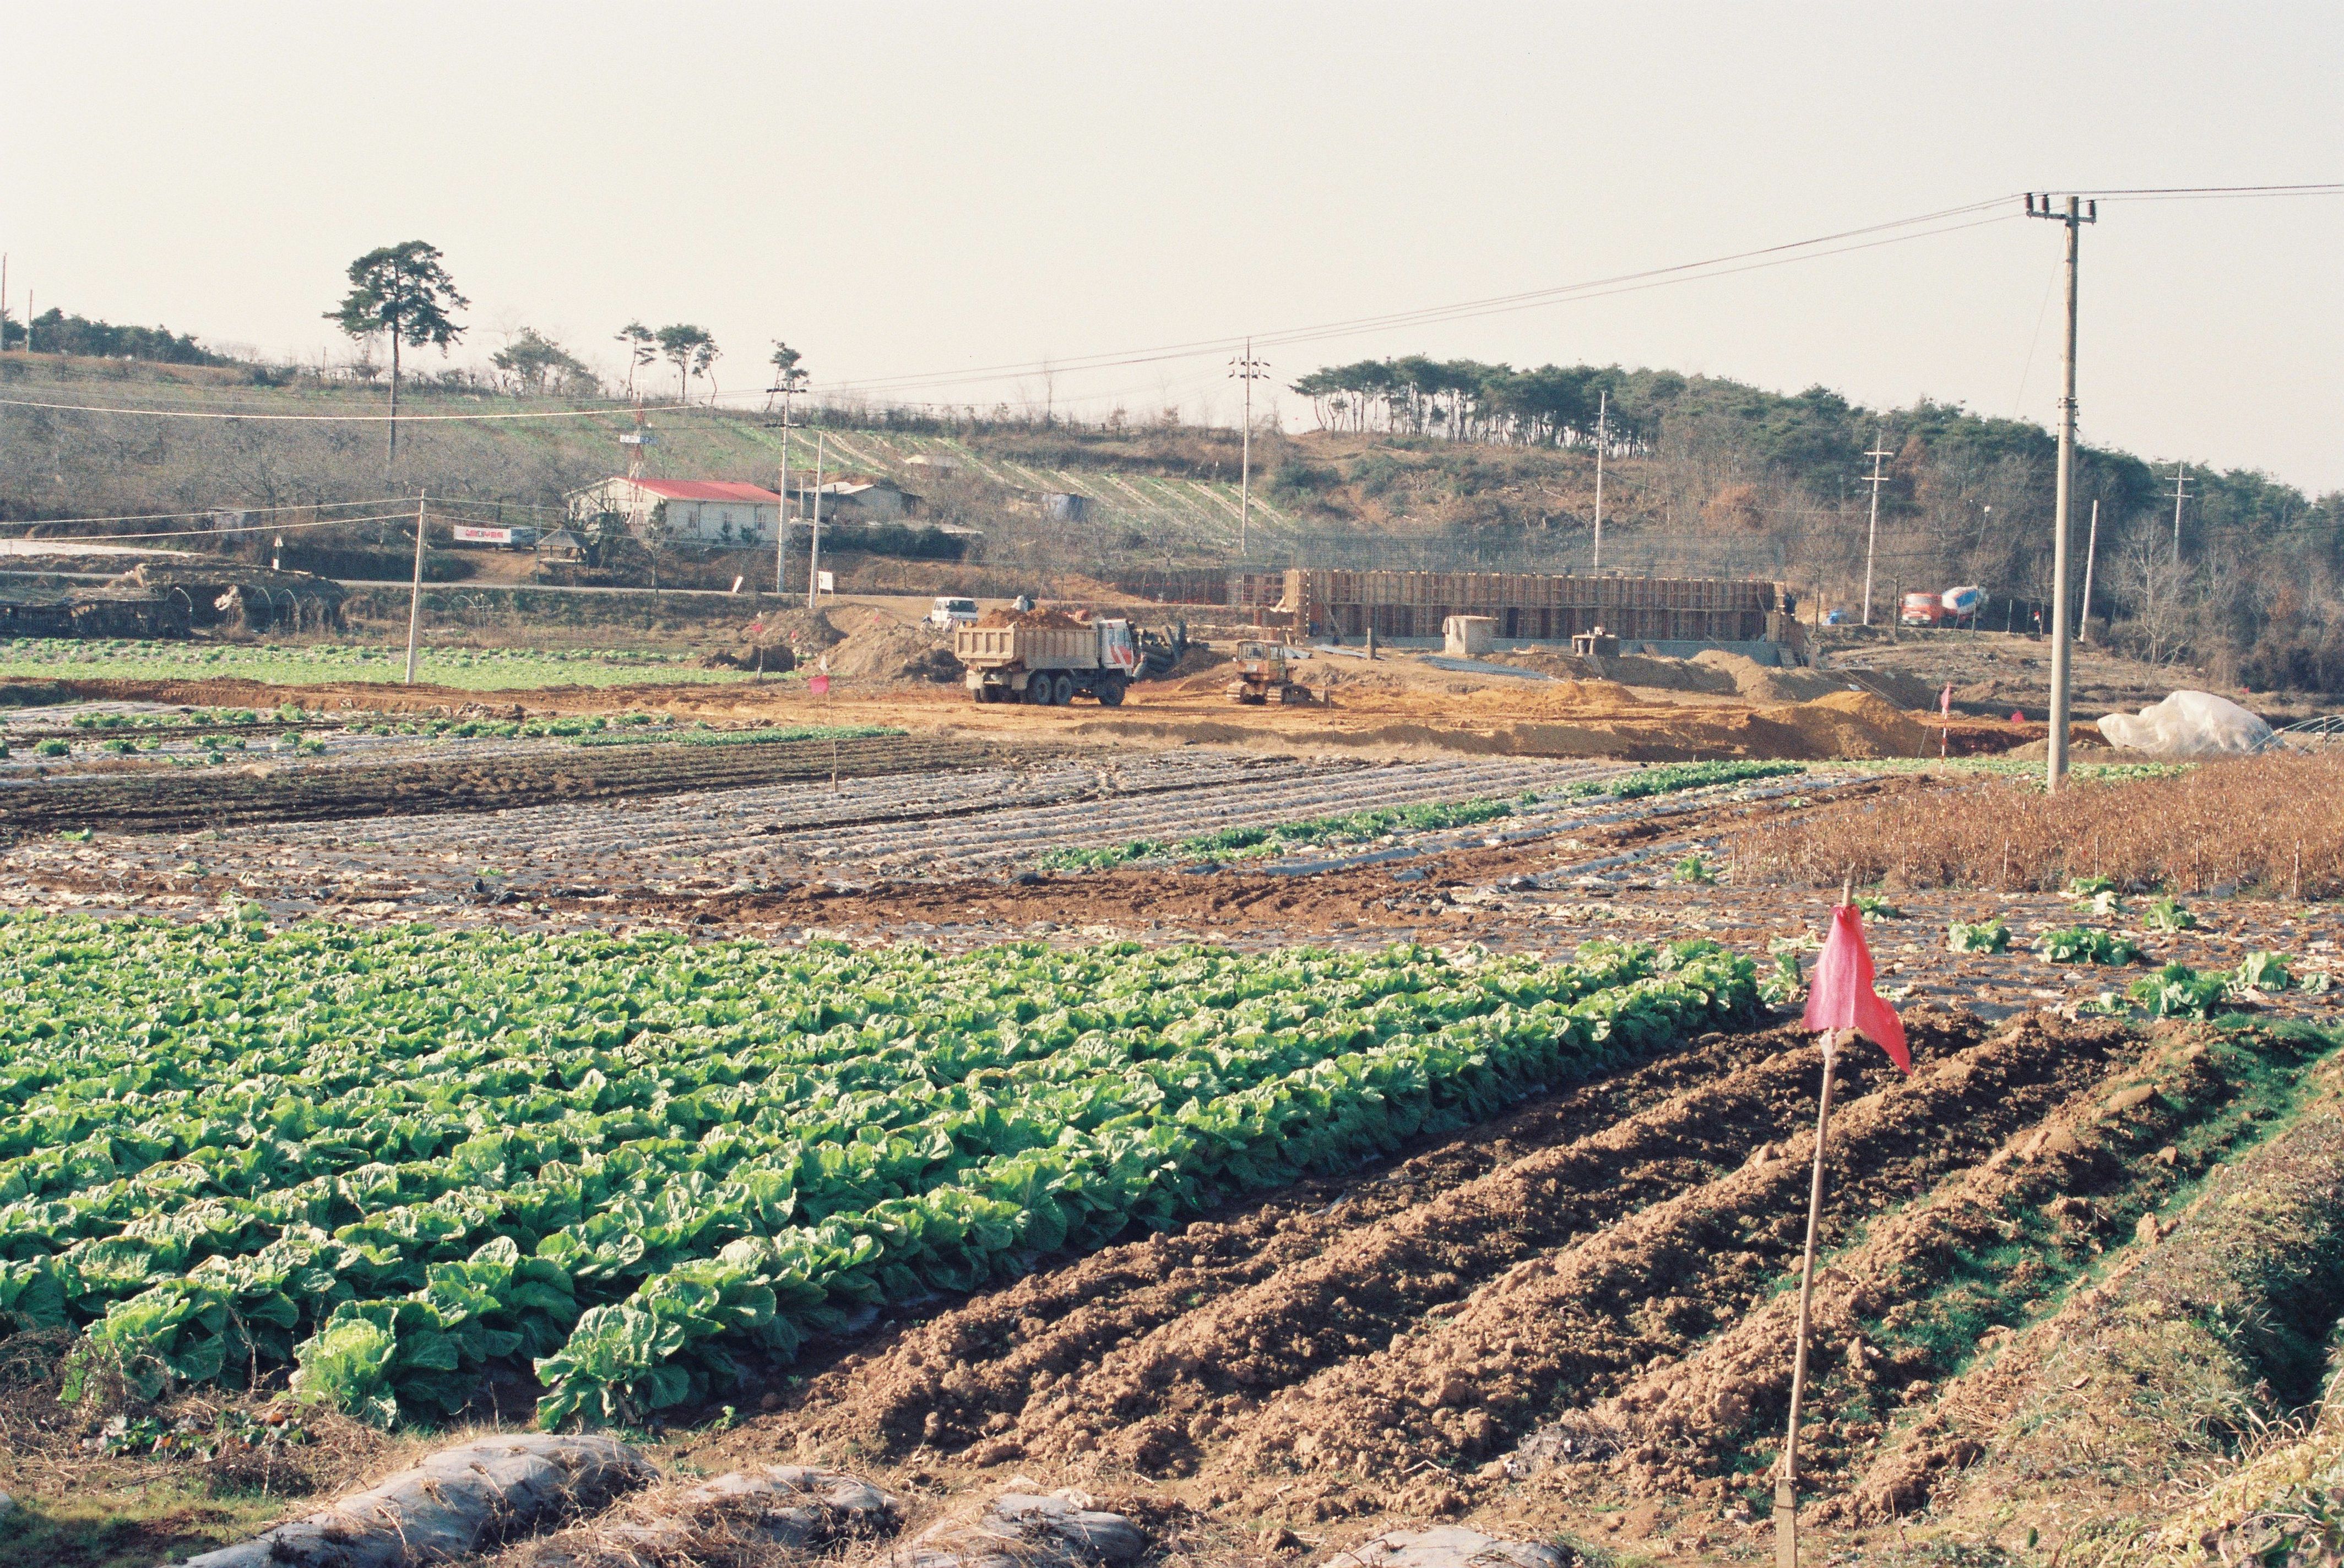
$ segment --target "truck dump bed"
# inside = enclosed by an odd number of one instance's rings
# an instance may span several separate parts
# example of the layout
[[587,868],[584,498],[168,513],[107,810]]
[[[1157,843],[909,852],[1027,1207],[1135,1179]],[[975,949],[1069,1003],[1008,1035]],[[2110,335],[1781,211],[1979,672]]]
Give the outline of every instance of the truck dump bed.
[[1087,670],[1100,668],[1100,636],[1096,626],[1087,624],[1069,627],[1027,626],[995,627],[964,626],[955,632],[954,652],[962,664],[972,670],[998,669],[1017,666],[1029,670]]

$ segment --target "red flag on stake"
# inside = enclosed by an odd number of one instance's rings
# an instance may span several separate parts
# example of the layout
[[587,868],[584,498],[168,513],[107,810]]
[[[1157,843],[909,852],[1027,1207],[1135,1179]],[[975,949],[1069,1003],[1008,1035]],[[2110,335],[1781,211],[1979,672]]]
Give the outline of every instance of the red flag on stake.
[[1911,1061],[1898,1014],[1874,992],[1875,969],[1863,932],[1860,910],[1844,902],[1834,910],[1832,931],[1814,973],[1803,1018],[1804,1027],[1813,1031],[1854,1030],[1883,1048],[1904,1074],[1911,1073]]
[[1883,1048],[1903,1073],[1911,1074],[1911,1060],[1900,1018],[1874,989],[1875,971],[1863,932],[1861,915],[1844,888],[1842,903],[1834,910],[1833,927],[1812,977],[1803,1024],[1820,1034],[1824,1056],[1807,1229],[1797,1313],[1788,1425],[1774,1499],[1778,1568],[1798,1568],[1796,1529],[1796,1454],[1808,1347],[1809,1311],[1824,1191],[1825,1145],[1838,1047],[1860,1034]]

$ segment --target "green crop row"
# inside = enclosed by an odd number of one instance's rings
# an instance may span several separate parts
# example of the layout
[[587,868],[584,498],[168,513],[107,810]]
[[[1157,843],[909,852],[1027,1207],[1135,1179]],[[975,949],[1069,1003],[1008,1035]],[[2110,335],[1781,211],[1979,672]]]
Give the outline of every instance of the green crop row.
[[1176,840],[1144,839],[1093,848],[1068,847],[1047,853],[1039,863],[1044,869],[1098,870],[1147,859],[1240,860],[1315,846],[1365,843],[1399,832],[1430,831],[1477,824],[1510,814],[1518,805],[1537,802],[1537,794],[1526,794],[1513,801],[1487,798],[1385,807],[1255,827],[1232,827]]
[[[1548,797],[1528,791],[1510,800],[1491,797],[1386,807],[1259,826],[1234,827],[1174,840],[1140,839],[1106,846],[1064,848],[1047,853],[1038,863],[1043,869],[1100,870],[1147,860],[1242,860],[1313,847],[1366,843],[1397,833],[1438,831],[1501,818]],[[1717,762],[1659,765],[1605,779],[1574,783],[1561,793],[1571,799],[1601,795],[1625,799],[1803,772],[1803,764],[1780,762]]]
[[1642,768],[1629,774],[1573,784],[1569,792],[1575,796],[1607,795],[1621,799],[1632,799],[1703,787],[1805,773],[1805,764],[1793,762],[1723,760],[1708,762],[1668,764]]
[[1569,966],[1397,947],[1374,953],[1010,946],[947,959],[921,949],[692,946],[679,938],[363,930],[326,925],[102,923],[17,916],[0,932],[0,1326],[82,1329],[83,1349],[148,1389],[287,1367],[302,1391],[376,1420],[435,1419],[462,1408],[495,1363],[530,1360],[549,1390],[541,1420],[630,1419],[724,1384],[744,1350],[778,1357],[864,1307],[1014,1276],[1044,1252],[1095,1247],[1135,1225],[1162,1227],[1235,1193],[1350,1164],[1754,1008],[1753,967],[1710,944],[1588,947]]
[[[279,684],[359,681],[397,682],[405,673],[403,648],[344,643],[244,645],[191,642],[18,638],[0,641],[0,679],[86,675],[118,679],[177,679],[232,676]],[[428,683],[470,690],[515,690],[569,685],[604,686],[645,681],[705,683],[749,679],[744,673],[703,668],[689,655],[646,651],[427,648],[420,652],[418,677]]]

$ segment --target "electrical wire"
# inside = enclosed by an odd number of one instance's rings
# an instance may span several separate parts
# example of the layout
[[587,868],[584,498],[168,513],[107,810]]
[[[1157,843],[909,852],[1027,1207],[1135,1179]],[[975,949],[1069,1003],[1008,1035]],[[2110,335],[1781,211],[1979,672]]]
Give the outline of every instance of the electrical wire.
[[410,511],[364,517],[323,519],[302,522],[229,525],[217,528],[70,536],[21,535],[10,542],[46,544],[74,544],[182,538],[209,538],[225,534],[297,531],[308,528],[349,526],[379,521],[411,521],[415,514]]
[[201,410],[75,404],[0,398],[0,407],[68,412],[116,414],[158,418],[268,422],[361,422],[375,423],[480,422],[626,416],[640,410],[644,413],[688,410],[694,405],[638,405],[624,402],[599,409],[555,410],[523,410],[460,414],[319,413],[260,413],[229,410]]
[[[1250,335],[1255,349],[1285,347],[1413,327],[1431,326],[1723,277],[1944,235],[2011,220],[2016,213],[1979,217],[2016,198],[2014,193],[1925,213],[1687,262],[1440,306],[1347,319]],[[1026,361],[823,383],[806,390],[835,395],[904,390],[1099,370],[1189,359],[1241,349],[1248,339],[1238,335],[1042,361]],[[87,405],[0,398],[0,408],[158,418],[276,422],[384,423],[395,418],[389,413],[282,413]],[[712,411],[720,400],[773,397],[772,389],[749,389],[732,393],[712,393],[708,402],[647,405],[626,402],[596,409],[406,415],[412,423],[473,423]],[[2158,200],[2340,195],[2344,183],[2108,188],[2073,193],[2092,199]]]

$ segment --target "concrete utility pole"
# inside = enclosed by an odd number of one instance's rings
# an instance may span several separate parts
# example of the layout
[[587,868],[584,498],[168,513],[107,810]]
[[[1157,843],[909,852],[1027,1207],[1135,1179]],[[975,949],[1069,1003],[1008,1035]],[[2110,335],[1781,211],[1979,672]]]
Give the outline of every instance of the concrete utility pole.
[[2181,464],[2173,470],[2173,561],[2179,561],[2182,556],[2182,496],[2189,488],[2189,464]]
[[1244,391],[1241,460],[1240,562],[1249,555],[1249,455],[1251,420],[1251,385],[1256,379],[1266,379],[1267,362],[1253,358],[1249,336],[1241,358],[1232,362],[1231,376],[1241,380]]
[[1878,506],[1880,489],[1884,478],[1881,463],[1890,455],[1883,443],[1867,454],[1874,460],[1874,468],[1868,481],[1871,487],[1870,519],[1868,529],[1866,566],[1863,602],[1862,624],[1868,628],[1871,622],[1877,533]]
[[2055,505],[2053,647],[2046,792],[2056,793],[2067,772],[2070,685],[2069,546],[2074,481],[2077,328],[2077,277],[2081,225],[2096,221],[2096,203],[2085,204],[2073,195],[2066,198],[2064,210],[2055,210],[2047,195],[2026,197],[2027,216],[2061,221],[2065,227],[2066,329],[2063,355],[2063,388]]
[[817,430],[817,456],[812,505],[807,605],[810,610],[818,608],[819,561],[821,543],[821,510],[823,489],[823,440],[825,432]]
[[2096,529],[2099,501],[2095,498],[2091,510],[2078,632],[2079,641],[2088,643],[2090,612],[2096,548]]
[[790,400],[793,389],[784,386],[781,390],[783,409],[783,436],[778,493],[781,499],[777,512],[776,527],[775,590],[777,597],[785,592],[784,577],[788,523],[790,465]]
[[1602,500],[1604,460],[1608,430],[1608,389],[1599,389],[1599,422],[1597,440],[1593,531],[1593,555],[1591,570],[1600,572],[1602,533]]
[[428,497],[419,492],[416,541],[410,601],[410,615],[408,632],[404,683],[415,683],[417,675],[420,586],[424,561],[427,524]]

